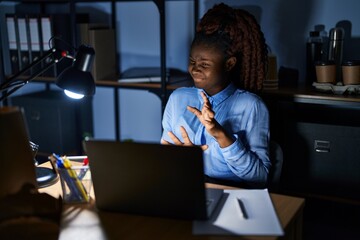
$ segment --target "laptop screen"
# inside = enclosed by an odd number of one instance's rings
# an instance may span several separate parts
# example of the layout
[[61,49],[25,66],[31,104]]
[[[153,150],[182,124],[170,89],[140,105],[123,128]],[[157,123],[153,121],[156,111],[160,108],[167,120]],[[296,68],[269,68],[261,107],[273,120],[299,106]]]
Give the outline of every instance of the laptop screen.
[[207,219],[206,206],[206,199],[203,168],[203,153],[200,147],[185,147],[156,144],[110,141],[90,140],[85,142],[86,152],[89,159],[89,164],[92,176],[96,201],[96,205],[100,210],[139,214],[144,215],[159,216],[184,219]]

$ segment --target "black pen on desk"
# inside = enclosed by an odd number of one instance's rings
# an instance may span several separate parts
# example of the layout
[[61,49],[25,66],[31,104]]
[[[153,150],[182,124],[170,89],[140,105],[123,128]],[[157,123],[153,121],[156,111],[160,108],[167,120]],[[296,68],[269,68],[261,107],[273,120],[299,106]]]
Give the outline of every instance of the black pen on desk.
[[244,219],[248,219],[248,215],[245,207],[243,202],[240,198],[236,198],[236,202],[237,208],[238,208],[241,215]]

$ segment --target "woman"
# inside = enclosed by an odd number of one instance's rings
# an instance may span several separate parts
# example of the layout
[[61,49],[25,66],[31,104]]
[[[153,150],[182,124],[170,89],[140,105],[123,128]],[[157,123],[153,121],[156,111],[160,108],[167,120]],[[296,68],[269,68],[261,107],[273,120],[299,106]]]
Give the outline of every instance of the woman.
[[259,26],[253,16],[244,10],[234,9],[224,4],[218,4],[208,11],[202,18],[197,27],[196,34],[191,46],[188,70],[193,79],[195,87],[189,88],[179,88],[172,93],[166,106],[162,122],[164,131],[161,140],[161,144],[192,145],[200,145],[204,151],[204,159],[205,173],[208,177],[237,183],[245,183],[253,187],[263,187],[267,182],[268,173],[271,165],[268,154],[269,130],[269,115],[266,107],[259,97],[249,91],[257,91],[261,89],[265,76],[267,53],[265,40]]

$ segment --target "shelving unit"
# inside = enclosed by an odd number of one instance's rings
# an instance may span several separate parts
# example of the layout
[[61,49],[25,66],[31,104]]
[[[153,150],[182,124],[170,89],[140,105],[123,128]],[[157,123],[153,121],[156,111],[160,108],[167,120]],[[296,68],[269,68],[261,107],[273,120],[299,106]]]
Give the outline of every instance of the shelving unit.
[[[166,60],[166,38],[165,3],[169,1],[180,1],[178,0],[134,0],[137,2],[153,2],[158,9],[160,22],[160,58],[161,80],[161,84],[146,83],[148,84],[121,84],[111,79],[108,81],[98,81],[95,83],[99,86],[114,88],[114,104],[116,140],[120,140],[120,114],[119,97],[118,88],[124,88],[146,90],[154,93],[160,98],[162,113],[165,107],[169,93],[178,86],[168,86],[166,82],[166,71],[167,67]],[[44,5],[52,3],[60,3],[69,4],[69,12],[71,16],[72,27],[71,31],[75,33],[75,23],[76,3],[85,3],[98,2],[99,1],[81,0],[70,1],[58,0],[49,1],[49,0],[16,0],[12,1],[0,1],[0,5],[3,2],[31,3]],[[111,4],[111,23],[113,28],[116,29],[117,9],[117,2],[131,2],[128,0],[111,0],[107,1],[100,1],[103,2],[107,2]],[[183,1],[192,1],[194,5],[194,24],[196,27],[199,9],[199,4],[197,0],[180,0]],[[49,83],[51,83],[55,80],[44,78],[39,78],[34,81]],[[5,78],[4,72],[0,70],[0,74]],[[73,39],[73,43],[75,43],[77,39]],[[1,57],[4,55],[0,51]],[[0,69],[3,70],[3,65]],[[115,39],[117,39],[116,34],[115,35]]]

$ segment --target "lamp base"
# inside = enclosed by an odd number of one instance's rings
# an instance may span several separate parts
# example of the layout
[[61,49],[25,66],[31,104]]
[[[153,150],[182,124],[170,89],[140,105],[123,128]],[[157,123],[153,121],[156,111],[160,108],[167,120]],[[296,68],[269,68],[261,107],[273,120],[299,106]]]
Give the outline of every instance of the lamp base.
[[36,172],[36,179],[38,184],[38,188],[43,188],[54,184],[58,181],[59,177],[57,173],[52,169],[44,167],[37,167],[35,168]]

